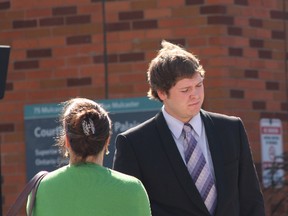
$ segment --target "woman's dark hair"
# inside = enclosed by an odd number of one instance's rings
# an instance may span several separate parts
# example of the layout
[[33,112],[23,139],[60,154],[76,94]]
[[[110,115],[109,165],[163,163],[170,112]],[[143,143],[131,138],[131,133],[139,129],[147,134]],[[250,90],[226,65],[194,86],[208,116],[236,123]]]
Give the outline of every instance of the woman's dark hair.
[[88,99],[82,98],[74,98],[63,103],[63,107],[62,112],[59,119],[62,126],[62,133],[58,138],[58,142],[57,144],[60,148],[61,152],[65,155],[66,149],[65,145],[65,141],[66,135],[69,140],[71,148],[76,155],[82,160],[80,161],[85,161],[87,156],[96,155],[103,150],[103,148],[108,139],[111,135],[111,121],[107,113],[100,105],[93,101]]
[[197,71],[203,78],[205,73],[204,68],[200,64],[198,59],[192,54],[180,47],[164,40],[163,40],[161,44],[163,48],[159,50],[158,54],[151,62],[148,69],[147,74],[147,80],[150,86],[148,93],[148,97],[151,99],[156,99],[162,102],[158,95],[157,90],[164,91],[168,96],[170,91],[171,87],[175,86],[176,82],[184,78],[191,78]]

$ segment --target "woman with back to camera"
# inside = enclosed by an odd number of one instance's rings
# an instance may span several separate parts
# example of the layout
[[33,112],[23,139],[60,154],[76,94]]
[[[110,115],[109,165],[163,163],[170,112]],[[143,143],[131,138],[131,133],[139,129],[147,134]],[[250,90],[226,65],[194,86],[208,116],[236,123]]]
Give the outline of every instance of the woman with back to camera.
[[66,151],[69,156],[69,164],[54,171],[45,176],[41,182],[37,191],[35,203],[33,211],[33,216],[66,216],[91,216],[95,215],[100,216],[146,216],[151,215],[148,197],[146,192],[141,182],[137,179],[102,166],[104,154],[108,152],[108,147],[111,134],[111,121],[106,111],[94,101],[83,98],[75,98],[65,102],[60,118],[61,123],[63,127],[63,132],[60,136],[57,144],[65,155]]

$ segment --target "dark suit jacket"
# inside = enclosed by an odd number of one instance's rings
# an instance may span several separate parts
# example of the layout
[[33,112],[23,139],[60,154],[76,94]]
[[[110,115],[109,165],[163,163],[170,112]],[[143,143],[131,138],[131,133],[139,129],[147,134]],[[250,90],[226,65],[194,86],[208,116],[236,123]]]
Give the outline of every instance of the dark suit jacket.
[[[153,216],[209,216],[209,213],[184,163],[161,111],[156,116],[137,126],[117,136],[116,143],[116,150],[113,168],[121,172],[132,175],[140,179],[143,183],[149,196]],[[215,172],[217,193],[217,201],[216,216],[264,216],[264,207],[262,194],[258,182],[246,133],[240,118],[227,116],[208,112],[201,110],[201,117],[204,123]]]

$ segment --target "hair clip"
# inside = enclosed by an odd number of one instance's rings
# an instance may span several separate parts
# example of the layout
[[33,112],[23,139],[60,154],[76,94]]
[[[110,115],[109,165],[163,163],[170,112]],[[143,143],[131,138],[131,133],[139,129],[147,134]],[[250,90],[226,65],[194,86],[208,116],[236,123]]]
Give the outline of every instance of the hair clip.
[[88,122],[86,119],[82,121],[82,128],[85,135],[88,136],[92,134],[95,134],[95,127],[93,122],[92,119],[89,118]]

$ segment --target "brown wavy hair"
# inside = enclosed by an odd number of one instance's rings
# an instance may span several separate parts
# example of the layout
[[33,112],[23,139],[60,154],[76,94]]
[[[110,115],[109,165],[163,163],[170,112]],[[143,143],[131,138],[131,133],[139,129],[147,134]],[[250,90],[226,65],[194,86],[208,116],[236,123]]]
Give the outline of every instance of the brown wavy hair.
[[62,131],[59,137],[56,145],[60,147],[61,153],[66,156],[65,137],[67,136],[69,140],[71,148],[76,155],[76,156],[80,157],[82,162],[84,162],[87,156],[96,155],[103,150],[103,148],[108,139],[111,135],[112,132],[111,127],[111,121],[107,113],[100,105],[93,101],[85,98],[74,98],[62,103],[63,104],[63,108],[59,118],[60,123],[62,126]]
[[147,74],[147,80],[150,86],[147,96],[151,99],[155,99],[162,102],[158,95],[157,90],[164,91],[168,96],[170,91],[171,87],[175,86],[176,82],[184,78],[191,78],[197,71],[204,78],[205,72],[197,57],[191,53],[188,52],[183,48],[164,40],[161,43],[162,47],[159,51],[157,55],[151,62],[148,69]]

